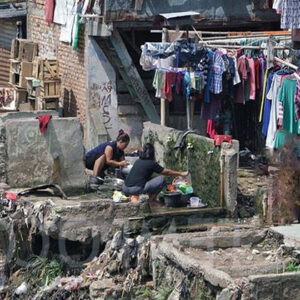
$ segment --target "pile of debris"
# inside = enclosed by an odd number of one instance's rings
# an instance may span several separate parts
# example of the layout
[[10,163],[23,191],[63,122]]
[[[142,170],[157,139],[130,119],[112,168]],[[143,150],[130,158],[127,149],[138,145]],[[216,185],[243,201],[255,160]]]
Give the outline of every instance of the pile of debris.
[[[77,299],[120,299],[123,297],[128,297],[132,300],[132,295],[138,285],[148,280],[149,268],[149,241],[147,241],[141,236],[134,238],[125,238],[123,231],[118,231],[114,236],[112,240],[108,242],[104,250],[99,257],[95,257],[92,261],[85,264],[85,268],[79,276],[61,277],[56,277],[49,285],[42,288],[36,293],[33,299],[47,299],[59,296],[63,296],[63,299],[70,299],[76,295]],[[30,293],[30,287],[25,291]]]

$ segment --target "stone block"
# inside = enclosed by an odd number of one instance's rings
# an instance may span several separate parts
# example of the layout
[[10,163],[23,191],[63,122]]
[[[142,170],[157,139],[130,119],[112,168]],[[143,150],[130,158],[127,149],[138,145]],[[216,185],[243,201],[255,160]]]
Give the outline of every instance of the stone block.
[[223,143],[221,148],[214,146],[212,139],[196,134],[188,134],[185,139],[183,147],[179,151],[173,148],[178,141],[182,131],[148,122],[144,122],[143,143],[149,142],[153,144],[155,148],[155,155],[156,159],[162,166],[177,170],[190,170],[192,183],[196,195],[200,197],[204,203],[208,203],[210,207],[218,207],[221,205],[220,196],[220,188],[221,168],[223,164],[223,197],[222,206],[227,208],[230,213],[234,212],[236,206],[237,190],[238,149],[239,145],[237,141],[233,141],[233,144]]
[[84,161],[84,149],[82,143],[82,133],[81,126],[78,119],[74,118],[53,118],[49,123],[46,131],[43,135],[39,129],[39,121],[31,118],[29,119],[12,119],[6,121],[6,130],[7,152],[8,157],[7,164],[7,174],[8,184],[12,187],[32,187],[36,185],[55,183],[60,185],[66,193],[71,193],[85,190],[86,183]]

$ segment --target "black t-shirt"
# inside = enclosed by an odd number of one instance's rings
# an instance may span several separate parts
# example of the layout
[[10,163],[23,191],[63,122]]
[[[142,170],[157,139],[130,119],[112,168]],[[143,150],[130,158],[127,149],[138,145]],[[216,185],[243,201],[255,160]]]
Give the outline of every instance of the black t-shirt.
[[134,164],[129,174],[126,179],[125,184],[128,187],[138,186],[139,187],[144,187],[147,181],[151,179],[153,173],[160,173],[165,169],[156,162],[152,160],[146,160],[138,159]]

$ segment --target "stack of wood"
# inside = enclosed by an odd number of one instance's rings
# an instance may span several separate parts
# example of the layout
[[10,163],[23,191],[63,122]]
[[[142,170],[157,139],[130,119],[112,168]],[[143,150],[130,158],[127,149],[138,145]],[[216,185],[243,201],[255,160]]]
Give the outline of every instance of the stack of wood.
[[14,90],[14,97],[16,101],[16,106],[22,109],[30,110],[34,109],[33,103],[29,103],[27,97],[27,84],[26,77],[31,77],[33,69],[33,61],[37,54],[38,49],[37,44],[31,41],[23,39],[16,39],[12,41],[11,51],[10,68],[10,76],[9,83],[13,86]]
[[61,93],[61,81],[59,77],[59,67],[58,60],[55,58],[41,57],[37,56],[37,44],[31,41],[22,39],[16,39],[12,41],[11,54],[10,83],[14,88],[16,92],[15,98],[17,107],[21,110],[58,110],[59,106],[59,100]]

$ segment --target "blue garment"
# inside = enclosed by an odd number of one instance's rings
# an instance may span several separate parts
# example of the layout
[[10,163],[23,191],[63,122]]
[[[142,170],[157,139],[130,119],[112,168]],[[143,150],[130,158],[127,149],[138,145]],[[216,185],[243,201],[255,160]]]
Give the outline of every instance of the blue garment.
[[263,115],[262,134],[265,138],[267,136],[269,123],[270,118],[271,106],[272,101],[267,98],[267,95],[271,87],[274,74],[275,73],[271,71],[268,76],[266,88],[264,106]]
[[224,61],[222,57],[222,53],[218,52],[220,51],[215,51],[214,55],[213,56],[212,77],[212,78],[210,86],[210,91],[214,94],[220,94],[222,91],[222,76],[225,70],[225,66]]
[[210,103],[210,86],[212,78],[212,67],[213,55],[213,51],[210,49],[208,49],[208,59],[209,57],[208,64],[208,69],[206,85],[204,91],[204,102],[206,103]]
[[111,142],[106,142],[102,143],[96,147],[86,153],[86,158],[93,157],[91,156],[99,157],[104,154],[105,150],[107,146],[111,146],[113,150],[113,155],[112,159],[115,160],[120,160],[124,155],[124,151],[118,149],[117,146],[117,142],[115,141],[109,141]]
[[187,70],[184,75],[183,83],[184,85],[184,93],[187,101],[188,100],[190,99],[190,74]]

